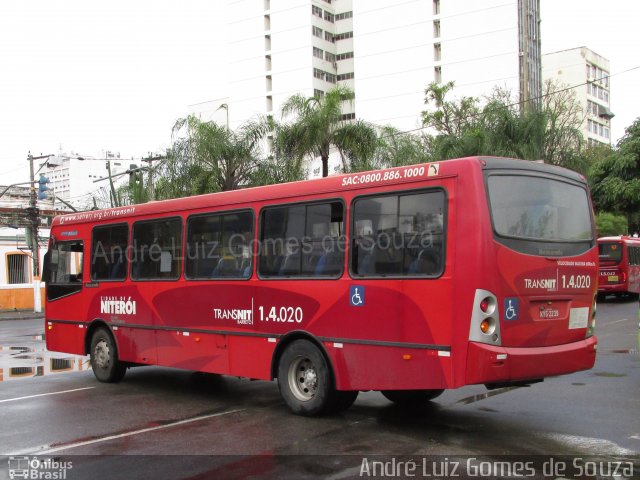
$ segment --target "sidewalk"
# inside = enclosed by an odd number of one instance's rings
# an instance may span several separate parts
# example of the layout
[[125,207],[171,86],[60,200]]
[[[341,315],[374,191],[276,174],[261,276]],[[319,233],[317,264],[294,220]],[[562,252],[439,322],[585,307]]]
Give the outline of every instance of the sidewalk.
[[0,321],[7,320],[19,320],[26,319],[24,320],[35,319],[44,319],[44,312],[39,313],[35,313],[31,310],[18,310],[16,311],[10,310],[8,311],[0,311]]

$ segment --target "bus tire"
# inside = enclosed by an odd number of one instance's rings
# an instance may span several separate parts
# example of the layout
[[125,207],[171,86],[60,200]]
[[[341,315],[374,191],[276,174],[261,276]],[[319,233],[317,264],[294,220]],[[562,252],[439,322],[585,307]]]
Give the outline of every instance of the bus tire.
[[335,390],[333,393],[332,404],[328,407],[328,411],[332,413],[338,413],[346,410],[351,407],[359,395],[359,391],[339,391]]
[[442,394],[445,390],[437,389],[432,390],[386,390],[381,392],[387,399],[397,404],[406,406],[419,405],[426,403],[426,402],[434,399]]
[[99,328],[92,334],[90,356],[91,366],[95,376],[100,382],[109,383],[119,382],[125,376],[127,365],[118,360],[117,348],[112,335],[106,328]]
[[296,414],[304,416],[312,416],[321,414],[331,406],[334,390],[332,385],[329,367],[323,354],[313,343],[307,340],[299,339],[287,346],[280,358],[278,366],[278,383],[280,394],[291,411]]

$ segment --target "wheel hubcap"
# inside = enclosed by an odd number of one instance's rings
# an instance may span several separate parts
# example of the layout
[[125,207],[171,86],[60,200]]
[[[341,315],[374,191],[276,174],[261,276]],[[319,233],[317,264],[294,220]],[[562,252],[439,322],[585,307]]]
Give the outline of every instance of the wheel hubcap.
[[304,357],[299,357],[290,365],[288,373],[288,381],[291,391],[296,398],[301,401],[309,401],[316,395],[318,388],[318,380],[316,368],[312,361],[308,358]]
[[110,363],[110,353],[109,346],[106,341],[102,340],[96,344],[94,351],[94,360],[97,367],[104,369],[108,367]]

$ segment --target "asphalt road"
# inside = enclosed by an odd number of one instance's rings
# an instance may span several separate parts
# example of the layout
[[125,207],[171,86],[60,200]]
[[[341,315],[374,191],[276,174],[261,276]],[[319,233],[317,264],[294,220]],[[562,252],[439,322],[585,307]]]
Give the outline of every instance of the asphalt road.
[[[281,400],[275,382],[261,382],[154,367],[132,368],[120,384],[99,384],[83,359],[43,351],[43,321],[37,320],[0,321],[0,366],[4,374],[0,387],[0,479],[9,477],[9,457],[16,459],[56,459],[47,472],[58,471],[69,461],[73,465],[64,478],[261,478],[347,478],[360,476],[362,458],[421,458],[432,455],[448,468],[452,461],[470,456],[539,455],[595,456],[612,460],[634,460],[634,477],[640,478],[640,339],[637,302],[612,300],[599,305],[596,333],[600,341],[595,369],[552,379],[529,387],[488,391],[482,385],[447,392],[417,412],[396,407],[376,392],[362,392],[353,407],[340,415],[306,419],[290,414]],[[17,366],[24,377],[12,378],[8,370]],[[50,372],[51,368],[71,371]]]

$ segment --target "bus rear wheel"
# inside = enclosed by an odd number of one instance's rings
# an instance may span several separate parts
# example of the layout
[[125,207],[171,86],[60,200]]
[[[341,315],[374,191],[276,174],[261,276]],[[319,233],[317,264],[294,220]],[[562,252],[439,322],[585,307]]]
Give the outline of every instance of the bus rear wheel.
[[435,390],[386,390],[380,392],[389,400],[400,405],[410,406],[423,404],[441,395],[444,390],[439,389]]
[[325,358],[321,351],[310,340],[294,340],[285,350],[280,358],[278,366],[278,385],[282,398],[293,413],[305,416],[314,416],[322,413],[333,406],[334,390],[332,385],[329,367]]
[[95,376],[100,382],[111,383],[119,382],[124,376],[126,372],[126,365],[118,360],[117,350],[115,342],[110,332],[104,328],[99,328],[93,333],[91,342],[90,357],[91,365]]

